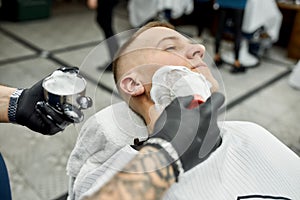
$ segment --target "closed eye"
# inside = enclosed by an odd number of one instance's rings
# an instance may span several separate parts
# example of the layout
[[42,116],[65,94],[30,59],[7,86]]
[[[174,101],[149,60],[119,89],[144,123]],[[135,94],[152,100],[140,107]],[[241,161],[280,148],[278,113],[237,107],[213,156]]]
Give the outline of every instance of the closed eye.
[[171,51],[176,50],[176,46],[169,46],[164,49],[166,51]]

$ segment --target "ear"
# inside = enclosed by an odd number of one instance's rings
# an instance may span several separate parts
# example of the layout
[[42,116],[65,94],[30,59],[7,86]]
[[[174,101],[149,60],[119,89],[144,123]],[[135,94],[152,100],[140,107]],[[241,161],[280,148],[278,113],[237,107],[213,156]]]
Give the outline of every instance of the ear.
[[138,96],[144,93],[145,91],[145,89],[141,81],[140,81],[133,76],[129,75],[122,78],[120,83],[120,87],[122,91],[131,96]]

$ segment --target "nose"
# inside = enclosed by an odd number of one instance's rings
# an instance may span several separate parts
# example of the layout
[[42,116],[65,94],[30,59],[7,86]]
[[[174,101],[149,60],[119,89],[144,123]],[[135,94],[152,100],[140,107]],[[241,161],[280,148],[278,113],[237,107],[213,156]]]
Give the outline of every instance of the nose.
[[196,57],[200,57],[202,60],[204,57],[205,51],[205,47],[203,45],[199,44],[190,44],[189,47],[186,52],[186,55],[188,59],[192,59]]

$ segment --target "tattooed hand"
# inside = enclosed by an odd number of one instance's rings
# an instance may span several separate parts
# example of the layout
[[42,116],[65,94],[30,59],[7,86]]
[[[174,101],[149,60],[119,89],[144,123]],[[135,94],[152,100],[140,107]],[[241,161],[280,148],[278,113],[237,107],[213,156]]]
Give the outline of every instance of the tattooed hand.
[[[174,172],[172,166],[168,166],[168,161],[165,156],[156,148],[149,146],[144,146],[139,152],[139,153],[122,171],[118,173],[103,187],[97,193],[90,197],[83,199],[86,200],[112,200],[110,199],[119,200],[155,200],[162,199],[163,195],[167,190],[175,181],[175,177]],[[158,169],[153,171],[153,168]]]

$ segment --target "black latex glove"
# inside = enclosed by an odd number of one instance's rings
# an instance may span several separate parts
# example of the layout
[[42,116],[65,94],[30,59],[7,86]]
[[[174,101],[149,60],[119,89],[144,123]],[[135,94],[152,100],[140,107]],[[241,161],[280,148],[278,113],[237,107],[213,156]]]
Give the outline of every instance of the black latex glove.
[[44,103],[42,104],[44,105],[43,110],[37,111],[36,106],[37,102],[44,102],[44,97],[42,83],[43,79],[29,89],[25,89],[20,96],[18,102],[16,113],[16,123],[25,126],[34,131],[41,133],[45,135],[53,135],[58,132],[63,130],[63,128],[58,127],[54,121],[46,117],[47,115],[52,117],[53,119],[57,119],[61,121],[64,120],[63,116],[53,110],[51,107]]
[[213,93],[207,101],[194,109],[187,109],[188,106],[191,102],[194,96],[180,97],[176,99],[168,106],[166,108],[157,121],[154,128],[153,134],[149,138],[160,138],[170,142],[178,154],[183,167],[184,171],[191,169],[202,161],[208,156],[212,149],[217,147],[221,140],[219,135],[220,131],[217,124],[218,110],[224,102],[224,95],[220,93]]

